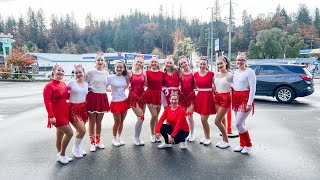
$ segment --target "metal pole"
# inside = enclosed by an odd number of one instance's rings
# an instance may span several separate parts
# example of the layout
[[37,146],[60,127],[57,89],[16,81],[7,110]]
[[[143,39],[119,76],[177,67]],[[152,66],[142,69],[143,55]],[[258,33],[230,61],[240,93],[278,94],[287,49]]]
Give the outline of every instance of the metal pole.
[[228,57],[231,62],[231,33],[232,29],[231,31],[232,27],[232,23],[231,25],[232,21],[231,22],[232,14],[232,4],[231,0],[230,0],[230,4],[229,19],[229,34],[228,49]]
[[211,68],[211,72],[213,69],[213,7],[210,9],[212,10],[211,23],[211,38],[210,36],[211,40],[211,47],[210,45],[211,49],[211,54],[210,58]]

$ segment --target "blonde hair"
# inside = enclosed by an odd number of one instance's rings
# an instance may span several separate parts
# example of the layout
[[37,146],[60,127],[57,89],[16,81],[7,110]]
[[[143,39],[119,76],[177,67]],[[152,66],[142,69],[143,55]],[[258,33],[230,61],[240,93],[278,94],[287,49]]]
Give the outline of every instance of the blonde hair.
[[[151,61],[155,60],[156,62],[157,60],[158,66],[157,67],[159,71],[160,69],[160,64],[158,59],[157,56],[154,56],[152,57],[150,62],[151,64]],[[151,65],[150,64],[149,69],[151,69]]]
[[[173,65],[171,69],[173,72],[175,68],[174,67],[175,65],[174,64],[173,55],[168,55],[164,61],[164,65],[167,61],[172,61],[173,63]],[[166,68],[165,66],[163,71],[166,72],[167,72]]]
[[107,67],[106,62],[104,58],[104,53],[102,52],[98,52],[96,53],[95,62],[100,58],[102,59],[104,63],[104,67],[102,68],[108,69],[108,65]]
[[134,60],[132,65],[132,69],[135,69],[136,65],[135,65],[137,60],[141,60],[143,62],[142,65],[142,69],[144,69],[144,56],[142,55],[137,55]]

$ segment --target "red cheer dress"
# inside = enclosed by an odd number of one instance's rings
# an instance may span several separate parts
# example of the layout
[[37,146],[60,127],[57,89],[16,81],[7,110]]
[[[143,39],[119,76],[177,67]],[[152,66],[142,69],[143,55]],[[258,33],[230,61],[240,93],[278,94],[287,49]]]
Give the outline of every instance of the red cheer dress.
[[195,73],[194,76],[196,83],[196,84],[198,88],[198,92],[195,99],[194,110],[196,112],[199,114],[203,115],[207,115],[216,114],[215,105],[215,100],[213,94],[212,85],[213,81],[214,73],[210,71],[208,71],[205,76],[200,76],[198,72]]
[[180,94],[179,85],[179,76],[177,72],[175,72],[171,75],[164,73],[164,77],[163,92],[164,93],[166,102],[163,102],[164,105],[167,106],[170,104],[170,94],[173,92],[178,92],[176,93]]
[[131,106],[136,107],[137,104],[141,109],[145,106],[145,105],[147,102],[145,91],[144,89],[145,77],[143,73],[139,74],[133,74],[132,72],[132,75],[130,79],[130,83],[131,85],[129,93],[128,100]]
[[158,106],[161,105],[161,96],[162,86],[164,74],[162,71],[154,72],[150,70],[148,70],[146,71],[147,77],[147,88],[146,92],[147,104],[150,104]]
[[44,102],[48,115],[48,123],[46,127],[51,128],[52,124],[51,126],[50,118],[55,117],[56,121],[55,127],[59,127],[64,126],[69,124],[69,115],[67,99],[68,99],[68,90],[66,85],[63,81],[52,80],[52,81],[48,83],[45,87],[43,92]]
[[191,104],[194,104],[195,98],[195,94],[194,90],[195,84],[194,77],[192,73],[188,74],[182,74],[181,79],[181,90],[179,103],[182,107],[186,108],[191,106]]

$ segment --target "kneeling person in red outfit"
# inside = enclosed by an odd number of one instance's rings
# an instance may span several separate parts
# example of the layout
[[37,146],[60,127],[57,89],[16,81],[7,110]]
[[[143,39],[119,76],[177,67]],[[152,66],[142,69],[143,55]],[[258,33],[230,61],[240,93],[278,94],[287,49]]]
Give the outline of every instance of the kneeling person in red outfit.
[[[184,109],[180,106],[178,104],[178,94],[174,92],[170,94],[170,101],[171,105],[166,108],[163,113],[157,125],[156,130],[156,137],[160,139],[160,132],[163,137],[164,137],[165,141],[160,145],[158,147],[159,149],[172,147],[172,144],[178,144],[181,142],[180,148],[182,149],[186,149],[187,147],[187,143],[186,138],[188,137],[189,133],[189,126],[186,120],[185,113]],[[167,123],[168,124],[163,124],[163,123],[166,119]]]

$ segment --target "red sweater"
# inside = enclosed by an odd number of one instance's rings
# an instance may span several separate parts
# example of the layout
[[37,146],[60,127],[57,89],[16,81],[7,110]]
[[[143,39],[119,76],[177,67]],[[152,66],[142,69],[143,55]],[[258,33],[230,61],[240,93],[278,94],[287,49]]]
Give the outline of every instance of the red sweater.
[[189,132],[189,126],[186,120],[185,113],[182,107],[180,105],[176,110],[172,110],[170,105],[164,111],[157,125],[156,129],[156,133],[160,133],[160,130],[162,125],[165,120],[167,120],[167,121],[173,129],[173,131],[171,135],[171,137],[175,138],[179,130],[183,130],[184,131]]

